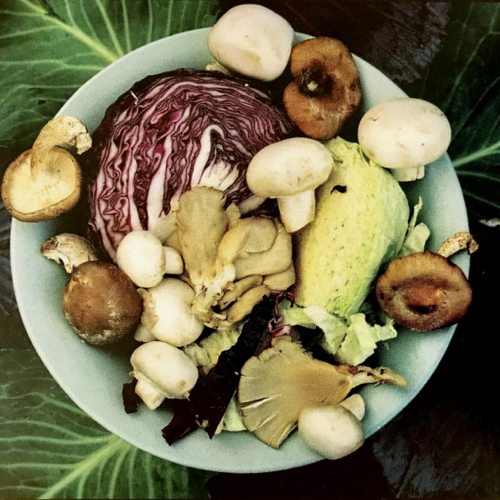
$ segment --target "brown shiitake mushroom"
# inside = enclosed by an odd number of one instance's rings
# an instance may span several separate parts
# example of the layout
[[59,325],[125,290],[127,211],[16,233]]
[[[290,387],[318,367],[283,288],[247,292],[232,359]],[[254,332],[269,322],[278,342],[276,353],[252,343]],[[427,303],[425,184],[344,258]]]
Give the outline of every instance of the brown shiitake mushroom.
[[73,271],[64,291],[63,298],[63,311],[67,320],[79,337],[87,343],[96,346],[108,345],[118,342],[130,333],[134,332],[139,324],[142,312],[142,300],[133,283],[123,271],[113,264],[99,261],[89,261],[81,264]]
[[378,279],[376,285],[376,297],[383,310],[393,319],[401,325],[417,331],[429,331],[448,326],[457,322],[464,316],[470,305],[472,298],[472,290],[462,270],[448,259],[437,253],[425,252],[412,254],[393,260],[385,271]]
[[354,60],[348,48],[339,40],[329,37],[318,37],[300,42],[292,50],[290,61],[291,73],[295,80],[289,83],[285,89],[283,99],[289,117],[302,131],[306,135],[312,138],[327,140],[337,135],[347,120],[357,110],[361,97],[361,87],[358,71]]
[[31,149],[24,152],[7,168],[2,183],[2,197],[5,207],[14,218],[26,222],[37,222],[51,219],[73,208],[80,199],[81,191],[81,170],[74,156],[66,149],[57,145],[65,145],[74,147],[79,155],[91,147],[91,138],[85,126],[77,117],[62,115],[52,119],[42,128]]

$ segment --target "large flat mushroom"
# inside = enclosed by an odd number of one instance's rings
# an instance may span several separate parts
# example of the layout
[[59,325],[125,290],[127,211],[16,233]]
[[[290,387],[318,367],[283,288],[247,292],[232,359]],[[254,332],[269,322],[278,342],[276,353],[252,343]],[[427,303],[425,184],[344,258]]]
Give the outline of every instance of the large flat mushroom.
[[415,253],[393,260],[385,271],[378,279],[376,285],[376,297],[383,310],[399,324],[408,328],[419,331],[430,331],[456,323],[464,316],[470,305],[472,298],[472,291],[467,279],[459,267],[440,254],[427,251],[420,253]]
[[5,207],[14,218],[26,222],[36,222],[51,219],[73,208],[80,199],[81,189],[81,173],[79,165],[73,155],[67,150],[57,145],[75,146],[79,154],[90,148],[91,139],[84,124],[76,118],[71,116],[58,116],[50,121],[43,127],[34,143],[33,148],[22,153],[15,161],[10,164],[5,173],[2,184],[2,197]]
[[290,60],[290,68],[294,80],[286,86],[283,96],[283,100],[288,114],[292,121],[301,129],[303,133],[312,138],[326,140],[335,137],[340,131],[348,119],[358,108],[361,98],[361,87],[358,71],[354,59],[346,45],[334,38],[323,36],[299,42],[292,50]]

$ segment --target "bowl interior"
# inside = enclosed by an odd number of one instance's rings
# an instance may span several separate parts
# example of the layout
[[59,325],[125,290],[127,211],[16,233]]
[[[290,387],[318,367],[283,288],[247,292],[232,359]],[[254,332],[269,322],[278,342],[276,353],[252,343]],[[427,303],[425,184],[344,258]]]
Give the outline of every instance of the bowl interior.
[[[142,409],[136,414],[128,415],[124,412],[121,397],[122,384],[129,380],[130,367],[127,355],[94,348],[83,343],[74,335],[62,314],[61,299],[67,276],[61,267],[39,255],[40,244],[47,238],[65,230],[72,222],[62,217],[56,220],[35,224],[13,221],[11,244],[12,271],[16,296],[25,326],[38,353],[52,375],[74,402],[104,427],[137,447],[170,461],[202,469],[241,473],[274,471],[305,465],[322,459],[306,447],[296,434],[287,439],[279,451],[264,445],[247,432],[223,433],[210,440],[204,431],[198,431],[172,446],[168,446],[161,436],[161,429],[170,419],[168,412]],[[202,68],[211,60],[206,41],[209,29],[201,29],[172,36],[136,50],[108,67],[83,85],[61,109],[59,113],[77,116],[93,131],[103,118],[106,108],[120,95],[145,76],[183,67]],[[367,411],[363,424],[367,437],[377,431],[408,404],[431,376],[446,350],[455,328],[451,327],[425,335],[402,330],[399,336],[380,347],[378,357],[380,363],[397,371],[409,380],[409,389],[403,389],[385,386],[363,388],[362,393],[366,401]],[[411,204],[416,204],[420,195],[425,203],[420,218],[433,229],[428,249],[435,250],[443,240],[455,232],[468,229],[466,210],[458,180],[449,158],[445,156],[427,169],[424,179],[408,184],[405,188]],[[384,99],[406,95],[381,73],[363,60],[356,58],[363,89],[363,111]],[[468,255],[460,255],[454,260],[467,274],[469,262]],[[308,36],[298,34],[299,41]]]

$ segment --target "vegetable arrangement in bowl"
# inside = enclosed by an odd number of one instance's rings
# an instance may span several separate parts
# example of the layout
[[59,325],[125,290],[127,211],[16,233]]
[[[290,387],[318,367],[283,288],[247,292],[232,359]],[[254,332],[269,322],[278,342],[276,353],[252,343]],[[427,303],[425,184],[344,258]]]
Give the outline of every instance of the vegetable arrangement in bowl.
[[[394,324],[425,332],[457,323],[466,312],[472,295],[462,270],[448,259],[456,250],[475,249],[468,233],[454,235],[436,252],[424,251],[430,228],[417,220],[425,198],[412,207],[400,182],[421,179],[424,166],[443,156],[450,141],[449,123],[431,103],[405,97],[383,101],[369,110],[359,121],[357,141],[342,135],[355,120],[365,90],[354,58],[340,41],[325,37],[294,42],[294,32],[285,20],[262,6],[248,5],[233,8],[209,31],[207,45],[217,62],[204,69],[176,68],[140,80],[111,104],[92,138],[78,118],[61,115],[44,127],[31,150],[14,162],[3,177],[2,194],[7,209],[20,221],[45,221],[71,209],[85,216],[89,226],[87,234],[53,234],[41,244],[42,256],[62,262],[69,277],[61,300],[65,318],[82,340],[97,347],[135,338],[129,368],[133,381],[123,379],[126,411],[133,413],[144,404],[150,409],[173,408],[173,418],[163,427],[163,436],[170,445],[200,428],[216,441],[221,431],[248,430],[271,448],[278,448],[297,426],[303,442],[325,458],[339,458],[357,449],[364,441],[364,397],[351,391],[362,384],[394,384],[393,391],[404,391],[412,381],[389,367],[369,367],[379,347],[398,335]],[[78,160],[64,146],[77,147]],[[266,82],[285,81],[283,88]]]

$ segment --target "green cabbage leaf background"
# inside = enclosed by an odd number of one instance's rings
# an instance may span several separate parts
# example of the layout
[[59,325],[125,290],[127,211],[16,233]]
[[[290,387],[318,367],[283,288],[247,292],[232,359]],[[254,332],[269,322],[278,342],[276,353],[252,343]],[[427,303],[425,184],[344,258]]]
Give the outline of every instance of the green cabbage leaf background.
[[[213,474],[164,461],[135,448],[103,429],[73,404],[50,376],[30,344],[19,317],[12,289],[9,262],[9,235],[10,219],[0,202],[0,498],[208,498],[207,481]],[[0,174],[18,152],[29,147],[40,129],[78,88],[99,71],[128,52],[151,41],[179,32],[213,25],[221,8],[216,0],[1,0],[0,6]],[[449,154],[456,167],[470,213],[483,218],[500,218],[500,66],[497,62],[500,33],[500,4],[493,2],[452,2],[441,48],[426,70],[419,67],[420,78],[402,87],[411,96],[424,98],[441,107],[451,122],[453,133]],[[389,41],[377,53],[391,52]],[[379,67],[376,54],[369,62]],[[406,68],[412,61],[400,61]],[[387,20],[397,24],[397,17]]]

